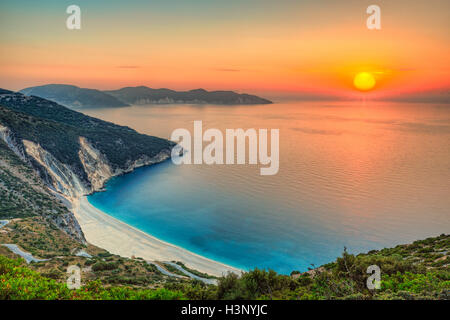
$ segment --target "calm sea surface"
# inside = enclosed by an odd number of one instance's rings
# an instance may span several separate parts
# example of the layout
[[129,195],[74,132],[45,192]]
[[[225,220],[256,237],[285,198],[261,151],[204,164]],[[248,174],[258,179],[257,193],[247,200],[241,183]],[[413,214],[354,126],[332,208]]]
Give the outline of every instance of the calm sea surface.
[[202,120],[204,129],[264,128],[280,130],[280,170],[276,176],[260,176],[258,166],[242,165],[175,165],[170,161],[150,167],[141,168],[132,173],[111,179],[108,183],[106,192],[97,193],[89,197],[90,203],[108,214],[158,238],[210,258],[244,269],[257,268],[271,268],[282,273],[289,273],[293,270],[306,270],[311,264],[318,265],[332,261],[341,254],[345,246],[355,253],[389,246],[450,232],[450,105],[384,103],[300,102],[259,106],[202,106],[182,105],[136,106],[115,109],[83,110],[86,114],[131,127],[142,133],[168,138],[175,128],[185,128],[193,132],[193,120]]

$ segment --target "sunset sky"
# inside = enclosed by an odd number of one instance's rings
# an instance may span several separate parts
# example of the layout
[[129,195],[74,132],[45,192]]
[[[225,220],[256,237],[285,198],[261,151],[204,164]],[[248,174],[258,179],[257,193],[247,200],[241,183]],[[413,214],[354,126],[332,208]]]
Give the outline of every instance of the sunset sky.
[[[347,96],[358,93],[353,84],[354,76],[360,71],[371,72],[377,80],[371,95],[387,95],[398,92],[415,92],[424,90],[445,89],[450,88],[450,2],[446,0],[398,0],[394,1],[366,0],[174,0],[129,0],[125,1],[45,0],[1,0],[0,7],[0,87],[16,90],[26,87],[51,83],[63,83],[101,89],[114,89],[125,86],[146,85],[154,88],[191,89],[202,87],[209,90],[223,89],[267,95],[326,94]],[[71,3],[81,7],[82,29],[73,31],[66,29],[66,9]],[[366,7],[374,3],[381,7],[381,30],[368,30],[366,26]]]

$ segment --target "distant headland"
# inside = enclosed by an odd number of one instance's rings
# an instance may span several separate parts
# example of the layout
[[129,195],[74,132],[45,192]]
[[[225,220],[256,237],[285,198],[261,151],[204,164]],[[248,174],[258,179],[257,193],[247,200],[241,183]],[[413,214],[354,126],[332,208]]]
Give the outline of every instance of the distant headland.
[[272,101],[253,95],[245,94],[241,94],[231,91],[207,91],[203,89],[198,89],[187,91],[176,91],[168,89],[154,89],[144,86],[122,88],[117,90],[103,91],[95,89],[81,88],[72,85],[58,84],[49,84],[47,85],[31,87],[23,89],[19,92],[29,96],[35,96],[56,102],[67,107],[75,109],[90,108],[123,107],[132,105],[155,104],[206,104],[229,105],[242,105],[271,104]]

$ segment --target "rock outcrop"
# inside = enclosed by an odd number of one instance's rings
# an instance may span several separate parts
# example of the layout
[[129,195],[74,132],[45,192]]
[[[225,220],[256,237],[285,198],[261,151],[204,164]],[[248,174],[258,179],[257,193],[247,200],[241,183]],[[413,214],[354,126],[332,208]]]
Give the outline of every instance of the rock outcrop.
[[15,136],[12,131],[8,128],[0,124],[0,139],[1,139],[7,144],[10,149],[24,161],[26,161],[25,151],[24,150],[23,145],[19,142],[17,140]]
[[77,176],[69,166],[60,162],[50,153],[45,150],[39,145],[33,142],[24,139],[23,142],[27,155],[36,161],[39,165],[45,169],[47,174],[52,178],[49,186],[54,190],[71,198],[75,198],[90,192],[90,187]]

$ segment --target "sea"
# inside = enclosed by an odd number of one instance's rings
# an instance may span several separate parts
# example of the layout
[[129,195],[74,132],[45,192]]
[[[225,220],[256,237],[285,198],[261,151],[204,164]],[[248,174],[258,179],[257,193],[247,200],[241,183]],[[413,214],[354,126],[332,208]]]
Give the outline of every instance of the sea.
[[397,245],[450,232],[450,104],[403,103],[364,101],[340,102],[328,101],[295,101],[263,105],[218,106],[214,105],[143,105],[120,108],[84,109],[85,114],[130,127],[141,133],[169,139],[174,130],[184,128],[193,134],[194,121],[202,121],[203,129],[216,128],[225,134],[225,129],[279,129],[279,172],[274,175],[260,175],[260,168],[265,165],[238,164],[230,165],[187,164],[176,165],[170,160],[159,164],[140,168],[131,173],[112,178],[106,185],[106,191],[95,193],[87,198],[90,203],[107,214],[160,239],[212,259],[246,270],[257,268],[274,270],[283,274],[307,270],[335,260],[345,250],[355,254]]

